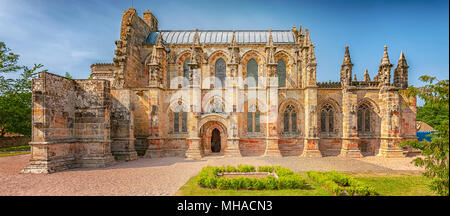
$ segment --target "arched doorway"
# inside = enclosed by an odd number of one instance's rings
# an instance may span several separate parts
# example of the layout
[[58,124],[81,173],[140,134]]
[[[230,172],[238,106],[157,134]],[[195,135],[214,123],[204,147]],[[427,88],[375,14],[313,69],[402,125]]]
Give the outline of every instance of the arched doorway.
[[214,119],[209,119],[211,120],[201,124],[200,125],[199,137],[201,137],[201,147],[203,154],[207,155],[212,153],[216,154],[218,153],[223,154],[227,148],[227,129],[225,125],[221,122]]
[[214,152],[220,152],[221,148],[221,142],[220,131],[216,128],[214,128],[211,135],[211,151]]

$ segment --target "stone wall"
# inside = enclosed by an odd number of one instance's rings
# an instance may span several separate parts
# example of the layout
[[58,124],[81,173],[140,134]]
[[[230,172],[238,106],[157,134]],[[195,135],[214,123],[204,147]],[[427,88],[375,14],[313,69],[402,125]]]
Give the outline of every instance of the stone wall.
[[110,145],[110,120],[109,81],[103,80],[73,80],[45,72],[40,72],[37,79],[33,80],[32,90],[33,98],[32,141],[30,142],[31,148],[31,156],[30,163],[24,168],[23,173],[48,173],[78,167],[103,167],[109,165],[114,161],[111,154]]

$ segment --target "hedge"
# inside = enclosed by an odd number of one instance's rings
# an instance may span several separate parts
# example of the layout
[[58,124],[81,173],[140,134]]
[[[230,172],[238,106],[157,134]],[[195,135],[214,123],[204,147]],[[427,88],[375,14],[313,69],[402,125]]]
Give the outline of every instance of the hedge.
[[352,177],[335,171],[324,172],[320,172],[308,171],[307,174],[309,178],[323,186],[337,195],[343,195],[344,187],[348,195],[353,196],[357,195],[362,196],[374,196],[379,195],[373,187],[358,181]]
[[227,166],[217,167],[208,166],[203,168],[198,175],[198,184],[203,187],[222,189],[233,189],[262,190],[266,189],[270,190],[289,189],[303,189],[307,188],[307,184],[306,180],[289,169],[281,167],[272,167],[266,166],[257,168],[259,172],[275,172],[279,178],[272,176],[268,176],[265,178],[255,178],[247,177],[227,178],[217,177],[217,173],[229,172],[234,170],[238,172],[248,173],[249,172],[255,172],[256,170],[254,166],[246,165],[238,165],[238,167]]

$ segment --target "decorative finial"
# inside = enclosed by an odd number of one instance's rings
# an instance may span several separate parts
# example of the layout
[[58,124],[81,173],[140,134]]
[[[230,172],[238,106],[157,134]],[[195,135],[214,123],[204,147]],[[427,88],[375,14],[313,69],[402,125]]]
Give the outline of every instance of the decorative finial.
[[343,65],[348,65],[352,64],[350,55],[349,51],[349,47],[347,44],[345,47],[345,53],[343,63]]
[[370,77],[368,73],[368,69],[365,69],[365,72],[363,77],[363,81],[366,82],[370,82]]
[[390,62],[387,49],[387,47],[385,44],[384,48],[384,52],[383,57],[381,61],[381,65],[390,65]]

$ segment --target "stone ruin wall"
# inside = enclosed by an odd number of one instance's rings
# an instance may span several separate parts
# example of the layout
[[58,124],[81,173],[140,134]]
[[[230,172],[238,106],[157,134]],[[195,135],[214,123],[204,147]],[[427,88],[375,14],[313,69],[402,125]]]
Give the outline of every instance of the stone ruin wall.
[[104,80],[73,80],[41,71],[38,78],[33,80],[32,93],[33,91],[33,117],[32,122],[33,126],[32,130],[31,153],[32,157],[28,166],[24,168],[23,173],[48,173],[78,167],[103,167],[111,164],[114,160],[110,152],[110,117],[109,82]]

